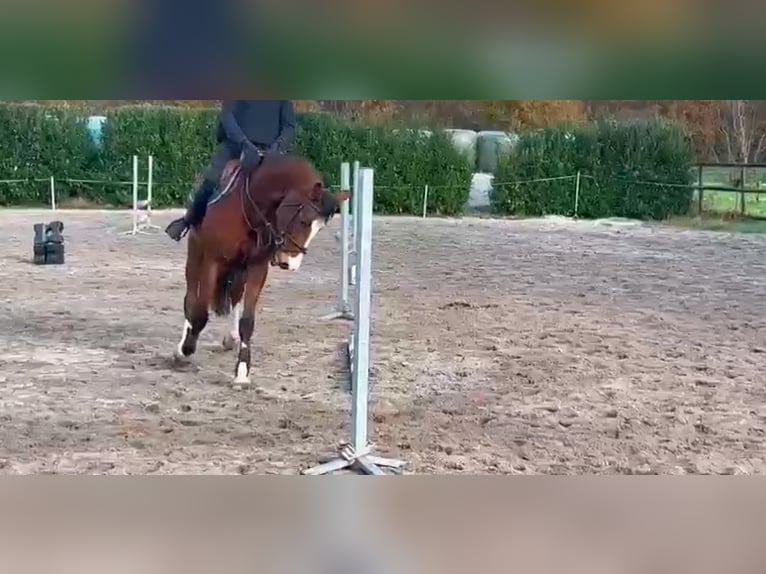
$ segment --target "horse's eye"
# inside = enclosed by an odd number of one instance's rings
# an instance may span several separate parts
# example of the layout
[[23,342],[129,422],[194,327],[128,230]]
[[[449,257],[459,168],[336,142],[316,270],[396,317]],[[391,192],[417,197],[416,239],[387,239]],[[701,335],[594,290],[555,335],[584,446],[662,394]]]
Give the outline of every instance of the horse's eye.
[[312,222],[302,221],[301,222],[302,226],[307,227],[305,228],[309,228],[312,226]]

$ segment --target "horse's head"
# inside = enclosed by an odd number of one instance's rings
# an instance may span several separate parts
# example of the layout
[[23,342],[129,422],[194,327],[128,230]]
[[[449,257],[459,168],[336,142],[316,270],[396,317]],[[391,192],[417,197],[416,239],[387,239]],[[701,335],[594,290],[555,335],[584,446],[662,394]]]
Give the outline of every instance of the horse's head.
[[297,189],[289,190],[277,209],[276,218],[277,228],[284,233],[284,241],[275,254],[274,263],[283,269],[293,271],[299,268],[309,245],[316,235],[329,221],[335,213],[342,202],[348,200],[351,195],[347,190],[334,193],[324,188],[321,182],[317,182],[308,189]]

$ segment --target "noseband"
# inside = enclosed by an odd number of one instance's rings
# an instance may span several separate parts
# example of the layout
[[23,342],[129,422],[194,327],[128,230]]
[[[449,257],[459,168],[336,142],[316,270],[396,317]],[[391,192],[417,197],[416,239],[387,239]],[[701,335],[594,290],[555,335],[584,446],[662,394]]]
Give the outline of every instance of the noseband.
[[245,203],[245,197],[267,231],[269,236],[267,245],[271,247],[271,266],[277,266],[276,256],[279,251],[284,248],[288,241],[294,245],[302,255],[307,255],[307,249],[299,244],[292,236],[289,232],[297,218],[307,206],[320,213],[319,209],[309,201],[299,203],[280,205],[280,207],[298,207],[288,223],[286,231],[279,229],[271,223],[263,212],[254,201],[249,192],[250,178],[250,173],[244,176],[244,185],[241,202],[243,216],[249,228],[256,233],[260,245],[260,229],[252,224],[247,215],[247,211]]

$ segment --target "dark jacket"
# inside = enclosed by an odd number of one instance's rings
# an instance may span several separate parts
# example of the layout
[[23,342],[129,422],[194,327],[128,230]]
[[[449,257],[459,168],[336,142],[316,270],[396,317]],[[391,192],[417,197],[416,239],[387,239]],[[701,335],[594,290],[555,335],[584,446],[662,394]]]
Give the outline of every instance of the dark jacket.
[[268,147],[275,143],[279,144],[280,149],[286,149],[292,144],[295,136],[295,118],[292,104],[290,100],[224,100],[217,130],[217,139],[219,143],[225,142],[233,148],[240,149],[245,139],[261,147]]

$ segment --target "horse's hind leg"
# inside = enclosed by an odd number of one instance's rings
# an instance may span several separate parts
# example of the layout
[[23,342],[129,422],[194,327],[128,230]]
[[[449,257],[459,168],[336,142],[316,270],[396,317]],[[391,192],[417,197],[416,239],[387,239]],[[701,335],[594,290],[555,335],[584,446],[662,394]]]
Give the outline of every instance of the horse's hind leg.
[[229,329],[223,337],[222,345],[224,349],[228,351],[234,349],[239,341],[239,322],[242,316],[243,303],[243,296],[245,291],[246,277],[246,273],[236,274],[230,293],[230,298],[232,310],[229,326]]
[[217,277],[216,273],[217,267],[213,262],[203,259],[194,261],[190,257],[187,261],[187,290],[184,300],[185,321],[181,338],[175,353],[176,357],[180,359],[186,358],[196,352],[198,338],[208,322],[208,311],[215,284]]
[[239,386],[248,386],[250,382],[251,360],[251,351],[250,347],[255,323],[255,315],[256,307],[266,281],[269,268],[267,262],[249,268],[247,272],[247,279],[244,291],[242,310],[242,315],[239,321],[239,335],[240,341],[235,373],[234,385]]
[[178,359],[184,359],[187,355],[184,350],[188,350],[187,340],[192,329],[191,316],[190,309],[197,304],[198,288],[202,270],[203,257],[203,253],[199,245],[196,241],[195,232],[191,231],[187,244],[187,255],[185,269],[186,290],[183,301],[184,315],[184,323],[180,340],[175,349],[174,356]]

